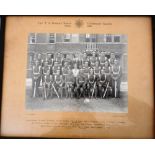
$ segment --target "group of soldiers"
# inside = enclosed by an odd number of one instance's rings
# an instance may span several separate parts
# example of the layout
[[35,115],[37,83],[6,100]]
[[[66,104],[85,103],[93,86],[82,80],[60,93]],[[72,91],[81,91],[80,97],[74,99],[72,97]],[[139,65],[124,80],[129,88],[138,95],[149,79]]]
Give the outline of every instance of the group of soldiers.
[[120,98],[120,89],[121,69],[119,59],[116,59],[115,53],[111,53],[108,59],[106,55],[104,51],[103,51],[98,54],[94,51],[88,55],[85,51],[81,58],[74,56],[71,58],[65,56],[61,53],[52,54],[47,52],[45,60],[42,58],[42,54],[39,53],[35,58],[34,62],[32,66],[32,97],[36,98],[37,97],[42,97],[43,99],[54,98],[78,98],[76,99],[83,98],[107,98],[111,97]]

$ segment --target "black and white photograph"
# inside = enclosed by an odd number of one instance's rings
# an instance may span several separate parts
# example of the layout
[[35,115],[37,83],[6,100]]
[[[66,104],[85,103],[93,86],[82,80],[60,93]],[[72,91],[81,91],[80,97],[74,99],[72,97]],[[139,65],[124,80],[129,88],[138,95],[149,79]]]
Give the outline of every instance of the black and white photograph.
[[72,112],[101,112],[124,113],[128,113],[128,81],[127,77],[128,73],[127,67],[128,53],[128,44],[127,35],[123,34],[86,34],[50,33],[28,33],[27,52],[27,66],[26,89],[26,109],[29,110]]

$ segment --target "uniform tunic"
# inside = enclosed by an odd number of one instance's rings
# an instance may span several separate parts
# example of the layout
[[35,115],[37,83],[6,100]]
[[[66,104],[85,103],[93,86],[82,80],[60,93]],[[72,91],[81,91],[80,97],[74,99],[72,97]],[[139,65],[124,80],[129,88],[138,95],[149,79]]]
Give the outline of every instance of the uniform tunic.
[[114,64],[115,58],[110,58],[109,61],[110,66],[113,66]]
[[[112,77],[114,77],[112,80],[112,92],[114,93],[112,93],[115,98],[115,90],[116,92],[115,88],[116,86],[117,90],[116,97],[119,97],[120,95],[120,81],[121,69],[119,65],[115,66],[112,66]],[[117,86],[114,85],[117,83]]]
[[100,56],[100,65],[103,67],[104,66],[106,61],[106,57],[104,56]]
[[96,61],[96,57],[92,56],[90,59],[90,63],[92,67],[94,67],[97,60]]

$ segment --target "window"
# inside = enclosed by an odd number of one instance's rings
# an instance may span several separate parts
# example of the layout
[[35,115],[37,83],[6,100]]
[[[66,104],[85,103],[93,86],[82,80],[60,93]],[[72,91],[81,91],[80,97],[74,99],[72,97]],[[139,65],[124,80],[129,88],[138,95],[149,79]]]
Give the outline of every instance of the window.
[[86,34],[86,39],[85,40],[86,42],[90,42],[90,34]]
[[71,40],[71,34],[64,34],[64,42],[70,42]]
[[30,36],[29,44],[30,43],[36,43],[36,34],[35,33],[31,33]]
[[55,34],[54,33],[50,33],[49,36],[49,43],[55,43]]
[[106,35],[106,42],[112,42],[112,35]]
[[120,42],[120,36],[114,36],[114,42]]
[[92,42],[96,42],[96,36],[97,35],[93,34],[91,40],[92,38]]

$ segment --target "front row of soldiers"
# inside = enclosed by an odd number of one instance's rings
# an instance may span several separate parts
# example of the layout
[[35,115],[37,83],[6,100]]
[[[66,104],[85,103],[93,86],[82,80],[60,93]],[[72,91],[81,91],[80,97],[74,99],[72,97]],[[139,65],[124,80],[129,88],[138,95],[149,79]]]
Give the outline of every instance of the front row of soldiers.
[[63,66],[58,65],[56,61],[53,66],[49,66],[47,61],[44,62],[44,65],[41,65],[39,60],[36,60],[35,63],[32,68],[33,73],[32,86],[32,94],[33,98],[42,96],[44,99],[57,97],[58,98],[64,98],[62,97],[71,98],[82,98],[80,97],[89,98],[96,98],[120,97],[120,85],[121,69],[119,63],[119,62],[116,58],[111,66],[110,64],[110,60],[105,61],[104,65],[102,66],[97,60],[95,63],[93,67],[90,67],[88,61],[84,62],[83,61],[83,65],[79,67],[77,62],[74,62],[74,66],[75,67],[71,68],[66,61]]

